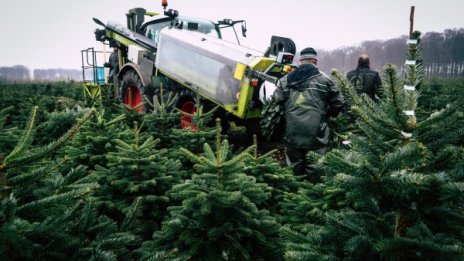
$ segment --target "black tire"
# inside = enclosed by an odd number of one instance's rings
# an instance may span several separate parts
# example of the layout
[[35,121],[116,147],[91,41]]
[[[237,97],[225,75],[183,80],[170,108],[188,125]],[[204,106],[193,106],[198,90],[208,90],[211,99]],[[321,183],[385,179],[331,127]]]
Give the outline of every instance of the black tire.
[[[120,96],[121,102],[131,107],[134,107],[144,101],[144,97],[146,89],[139,75],[133,70],[129,70],[124,73],[122,78],[121,85],[121,92],[120,90],[121,98]],[[144,108],[140,108],[139,111],[140,112],[144,111]]]

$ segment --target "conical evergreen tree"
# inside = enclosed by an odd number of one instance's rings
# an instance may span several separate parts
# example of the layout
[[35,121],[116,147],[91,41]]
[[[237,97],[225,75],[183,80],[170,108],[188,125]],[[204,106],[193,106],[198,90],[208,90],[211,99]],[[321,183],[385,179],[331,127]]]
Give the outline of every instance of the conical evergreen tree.
[[326,182],[313,184],[309,182],[300,182],[298,191],[293,193],[285,193],[284,198],[280,204],[283,223],[285,223],[287,227],[298,232],[306,233],[311,229],[308,227],[323,223],[325,219],[325,215],[326,211],[335,210],[340,210],[347,207],[349,205],[346,199],[346,191],[338,188],[337,187]]
[[160,143],[163,148],[168,148],[171,146],[171,142],[172,130],[178,127],[180,123],[181,115],[175,108],[175,103],[177,100],[177,96],[171,91],[165,101],[162,90],[160,96],[154,95],[153,98],[153,103],[147,101],[153,108],[152,113],[147,113],[144,117],[144,124],[146,127],[148,132],[156,139],[160,139]]
[[210,122],[214,112],[219,107],[217,107],[205,113],[198,99],[196,105],[198,109],[194,114],[189,114],[185,112],[178,110],[182,115],[191,118],[192,124],[186,128],[176,128],[172,129],[169,138],[171,146],[169,148],[169,154],[170,158],[178,158],[181,162],[184,168],[189,169],[191,168],[191,161],[186,158],[180,150],[182,148],[186,149],[195,154],[201,154],[204,143],[211,143],[215,141],[216,129],[213,127],[208,127],[208,123]]
[[38,168],[40,161],[72,137],[83,123],[91,117],[95,111],[91,110],[61,138],[45,147],[34,148],[28,152],[24,151],[31,145],[34,128],[34,123],[36,108],[34,108],[25,132],[12,152],[7,156],[2,164],[2,174],[5,179],[2,187],[4,194],[0,204],[0,259],[5,260],[61,260],[65,259],[78,260],[96,258],[115,261],[117,256],[129,252],[129,248],[124,248],[125,244],[133,242],[136,238],[127,231],[133,230],[133,217],[138,207],[134,206],[128,213],[127,219],[120,228],[114,226],[115,222],[106,217],[95,215],[95,209],[88,204],[84,208],[82,203],[75,203],[81,199],[86,200],[87,194],[99,186],[95,182],[80,174],[72,173],[61,175],[58,171],[60,165],[50,164]]
[[104,113],[105,112],[100,112],[87,123],[68,146],[65,147],[62,153],[62,157],[68,162],[66,164],[69,169],[82,165],[86,167],[89,171],[94,170],[96,165],[105,166],[107,165],[106,155],[110,152],[116,151],[116,139],[125,139],[131,135],[128,127],[124,123],[125,115],[120,115],[112,119],[108,120]]
[[220,128],[218,123],[216,138],[216,151],[214,152],[208,144],[204,144],[204,156],[196,156],[188,150],[182,149],[183,153],[196,163],[195,168],[197,174],[193,175],[191,179],[173,187],[170,193],[174,198],[182,201],[182,205],[169,207],[170,216],[163,224],[162,230],[154,233],[153,241],[145,243],[141,250],[143,257],[151,257],[164,252],[166,259],[199,260],[281,260],[281,250],[278,235],[278,226],[275,220],[268,212],[257,207],[270,197],[270,189],[266,184],[256,183],[255,178],[243,174],[243,159],[249,156],[249,152],[253,146],[233,158],[226,160],[229,153],[227,140],[220,142]]
[[155,140],[146,133],[141,132],[142,127],[138,128],[136,123],[132,139],[129,143],[121,140],[115,140],[117,145],[117,151],[108,153],[107,157],[108,163],[106,167],[97,166],[94,175],[98,176],[101,187],[95,195],[99,209],[105,214],[118,221],[122,220],[123,214],[130,206],[135,198],[141,197],[142,218],[145,236],[149,238],[155,228],[159,226],[166,212],[166,208],[169,204],[170,199],[165,193],[175,184],[180,183],[180,165],[179,161],[167,158],[167,149],[155,149],[158,145],[159,140]]
[[345,202],[346,208],[326,211],[323,219],[310,225],[306,233],[299,233],[287,226],[284,231],[288,241],[286,255],[289,260],[330,260],[334,259],[355,260],[462,260],[464,250],[462,229],[464,225],[462,192],[464,185],[460,168],[462,168],[462,148],[455,146],[452,142],[462,139],[463,131],[455,129],[453,123],[458,117],[463,104],[454,104],[422,120],[416,119],[415,112],[419,92],[414,89],[421,81],[420,44],[410,43],[408,47],[408,60],[405,65],[406,75],[404,82],[400,79],[394,66],[386,66],[383,79],[384,99],[377,105],[365,97],[357,97],[340,74],[335,74],[340,86],[346,89],[354,102],[353,107],[360,133],[351,137],[351,150],[334,150],[321,158],[320,163],[324,166],[326,174],[326,182],[337,190],[346,193]]
[[142,124],[145,113],[139,111],[141,106],[142,108],[145,106],[145,102],[141,102],[141,103],[134,107],[131,107],[123,103],[117,104],[116,105],[116,109],[120,115],[124,115],[125,122],[130,128],[134,128],[135,124],[136,124],[140,126]]
[[85,110],[78,110],[66,109],[61,111],[54,111],[49,113],[45,113],[45,117],[44,121],[37,126],[37,133],[36,135],[38,138],[35,144],[41,145],[46,144],[53,141],[57,139],[61,136],[69,129],[73,126],[76,120],[81,117],[85,114]]
[[14,170],[29,164],[35,163],[40,160],[46,157],[51,153],[56,151],[74,136],[85,122],[95,113],[95,110],[91,110],[86,114],[67,132],[58,139],[49,143],[48,145],[29,149],[31,145],[35,131],[35,120],[38,107],[33,107],[31,114],[24,132],[14,148],[0,163],[0,191],[4,198],[8,198],[12,188],[8,183],[8,171]]
[[273,154],[277,152],[277,150],[272,150],[262,155],[258,155],[258,145],[257,136],[253,135],[253,142],[255,146],[250,157],[245,158],[244,161],[245,165],[243,170],[246,175],[255,177],[257,182],[261,183],[265,183],[272,188],[272,193],[270,198],[264,202],[263,206],[258,206],[269,210],[274,214],[280,213],[280,203],[283,199],[284,193],[297,191],[300,184],[294,175],[291,168],[286,167],[282,167],[280,162],[272,157]]
[[5,231],[5,237],[0,237],[1,244],[0,253],[1,260],[79,260],[95,258],[105,260],[113,260],[125,256],[129,256],[132,249],[140,243],[140,238],[134,234],[140,233],[140,226],[138,221],[140,214],[140,199],[136,200],[133,205],[125,214],[125,219],[119,225],[113,220],[103,215],[99,215],[90,198],[91,192],[98,189],[98,185],[87,173],[84,167],[79,167],[64,175],[60,174],[55,164],[50,165],[18,174],[8,180],[9,184],[13,187],[12,193],[17,199],[11,197],[2,201],[2,208],[0,214],[3,218],[0,222],[0,230]]

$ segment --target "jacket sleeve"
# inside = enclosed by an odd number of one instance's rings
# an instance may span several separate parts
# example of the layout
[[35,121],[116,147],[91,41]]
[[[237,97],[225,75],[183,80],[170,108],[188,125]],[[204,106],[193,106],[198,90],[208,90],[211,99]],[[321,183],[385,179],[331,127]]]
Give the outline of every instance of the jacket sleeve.
[[344,99],[342,94],[333,81],[330,78],[328,85],[329,88],[328,93],[328,101],[327,99],[328,105],[328,109],[327,116],[331,117],[335,117],[336,116],[344,109],[345,103]]
[[288,95],[287,82],[287,75],[285,75],[285,76],[279,79],[279,83],[277,84],[277,88],[273,94],[273,100],[274,98],[277,103],[284,103],[287,99]]

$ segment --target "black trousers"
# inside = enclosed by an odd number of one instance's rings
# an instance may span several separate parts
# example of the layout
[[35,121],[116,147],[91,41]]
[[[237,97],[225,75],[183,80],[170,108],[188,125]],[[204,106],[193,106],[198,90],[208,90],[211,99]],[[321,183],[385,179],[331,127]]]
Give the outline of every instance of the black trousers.
[[322,155],[327,151],[327,147],[325,146],[315,150],[303,149],[292,148],[291,146],[287,146],[286,151],[286,160],[288,166],[292,167],[294,175],[300,178],[306,179],[312,182],[321,182],[320,178],[321,174],[317,170],[315,162],[311,162],[305,155],[310,151],[312,151]]

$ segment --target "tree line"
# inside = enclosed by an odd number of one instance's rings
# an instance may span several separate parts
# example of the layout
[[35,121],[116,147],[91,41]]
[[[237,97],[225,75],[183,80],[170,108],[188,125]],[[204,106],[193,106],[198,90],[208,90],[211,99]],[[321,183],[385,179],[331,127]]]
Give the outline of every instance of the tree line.
[[[319,50],[319,66],[322,71],[329,72],[334,68],[338,69],[339,71],[346,72],[355,68],[360,54],[367,53],[371,59],[371,68],[380,71],[385,64],[395,64],[402,72],[405,59],[407,35],[396,38],[387,40],[373,40],[365,41],[356,46],[349,46],[338,48],[334,50]],[[427,78],[455,78],[464,77],[464,28],[453,29],[448,29],[443,32],[429,32],[424,34],[421,41],[422,45],[424,76]],[[68,69],[34,69],[31,75],[30,69],[22,65],[17,65],[10,67],[0,67],[0,81],[59,81],[68,80],[82,81],[82,73],[80,70]]]
[[60,68],[52,69],[35,69],[31,71],[28,67],[21,65],[17,65],[9,67],[0,67],[0,82],[16,82],[14,81],[23,82],[36,81],[43,82],[66,81],[82,81],[82,73],[80,70],[72,69],[64,69]]
[[[366,53],[370,56],[371,62],[371,68],[380,71],[385,64],[394,64],[403,72],[405,62],[407,42],[408,37],[405,35],[397,38],[386,40],[377,40],[365,41],[357,46],[342,47],[334,50],[321,50],[319,53],[320,67],[322,71],[330,72],[334,68],[346,73],[356,67],[359,54]],[[428,78],[433,78],[437,77],[444,78],[455,78],[464,77],[464,28],[448,29],[441,33],[437,32],[429,32],[424,34],[421,40],[423,57],[424,76]]]

